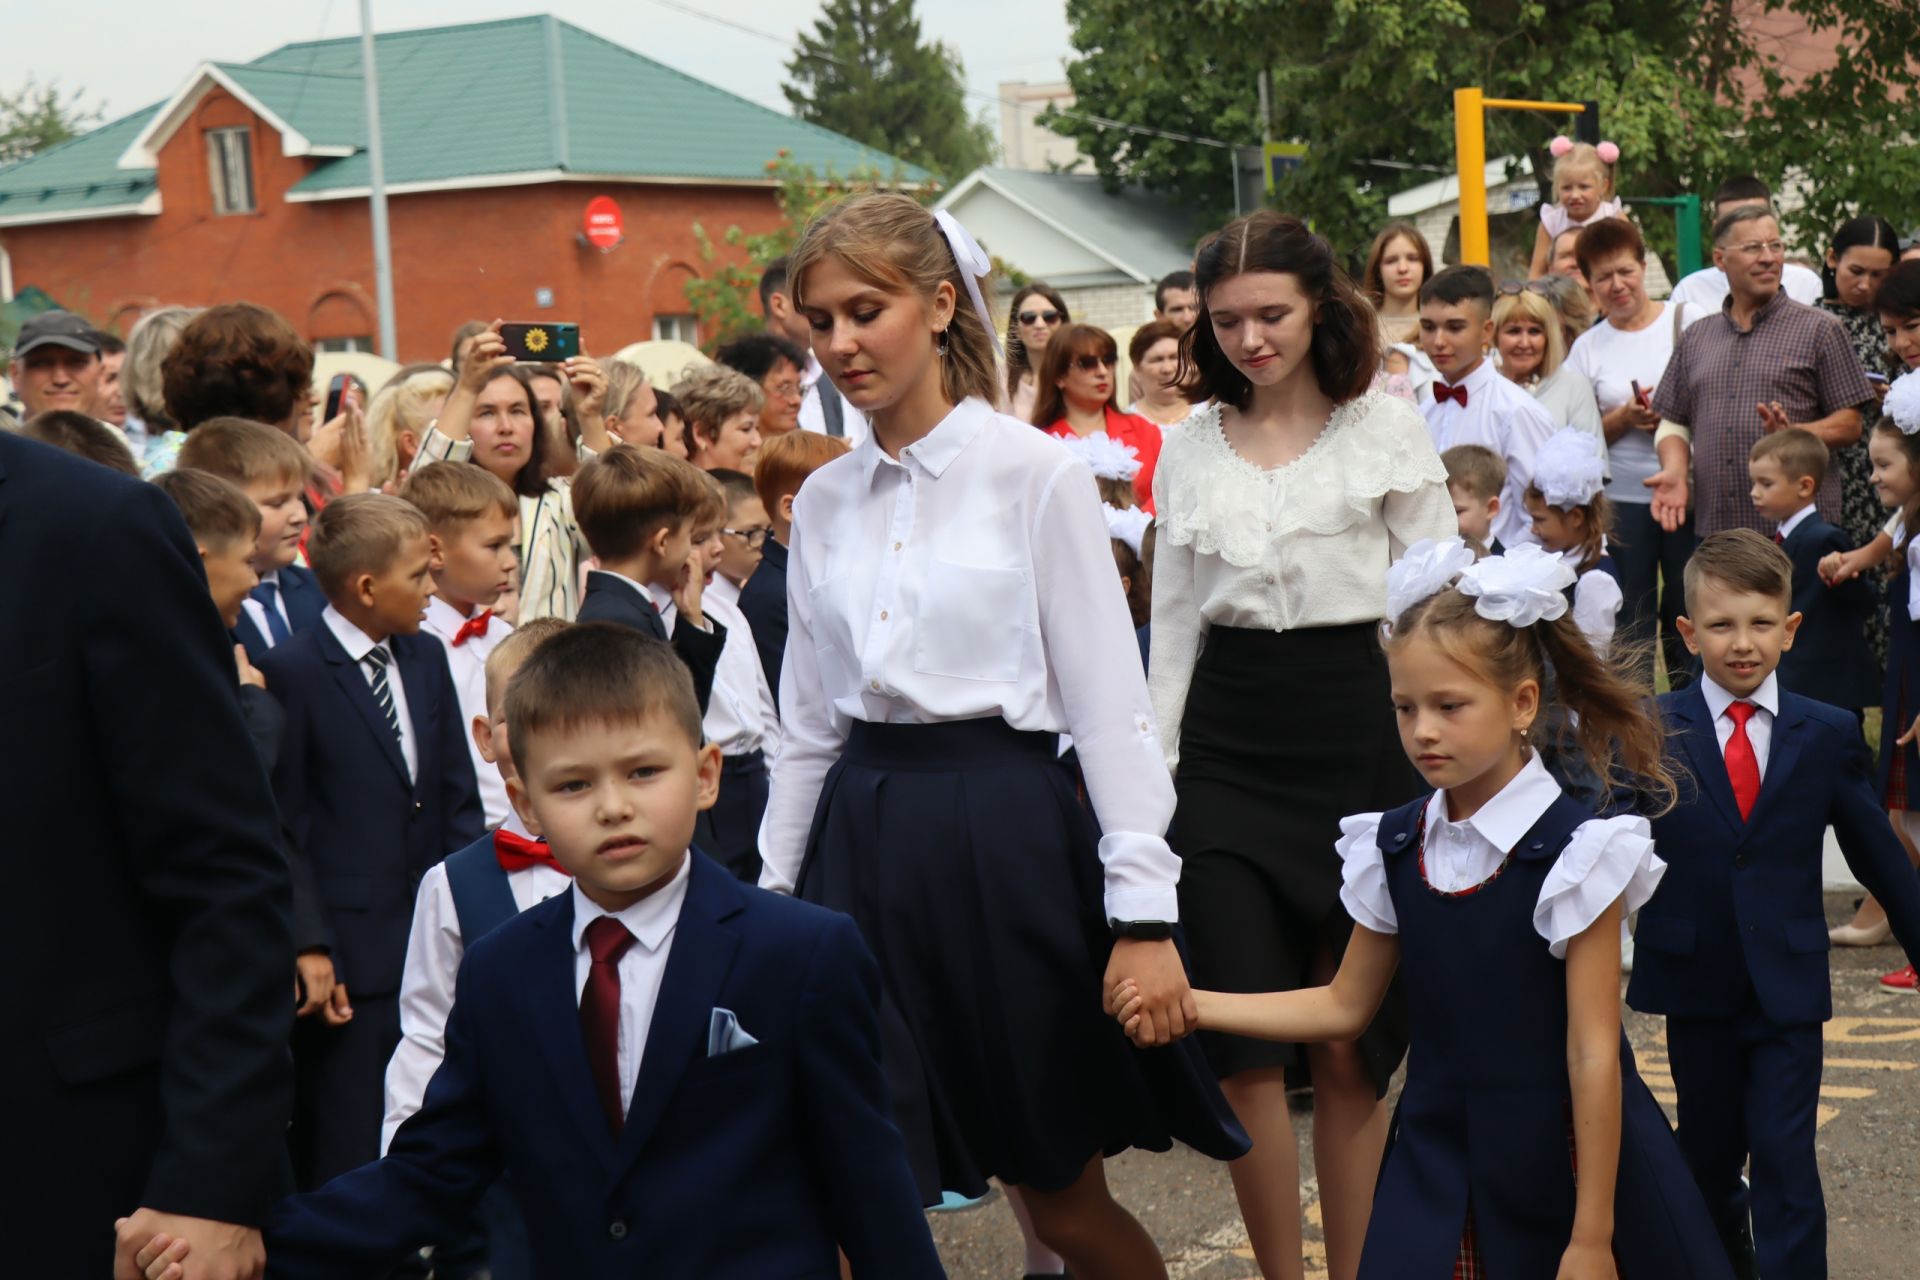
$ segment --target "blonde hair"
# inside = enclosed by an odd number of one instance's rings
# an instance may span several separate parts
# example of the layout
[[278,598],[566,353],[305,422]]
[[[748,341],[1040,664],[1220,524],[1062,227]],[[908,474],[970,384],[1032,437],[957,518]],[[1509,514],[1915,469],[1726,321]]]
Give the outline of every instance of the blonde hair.
[[1477,500],[1486,501],[1501,495],[1506,484],[1507,466],[1501,456],[1485,446],[1466,444],[1454,446],[1441,453],[1441,461],[1447,472],[1449,485],[1460,489]]
[[199,314],[199,309],[185,306],[167,306],[145,313],[134,326],[127,339],[127,353],[122,369],[121,380],[127,405],[141,420],[151,435],[178,428],[178,422],[167,412],[162,381],[162,364],[189,321]]
[[513,676],[543,641],[575,624],[561,618],[549,616],[527,620],[518,625],[488,653],[484,663],[485,700],[489,719],[498,719],[503,712],[506,688]]
[[764,395],[757,383],[743,374],[724,365],[711,364],[688,369],[671,391],[682,410],[682,415],[690,431],[704,434],[711,441],[717,441],[721,426],[730,418],[743,412],[759,413],[764,403]]
[[[999,396],[995,339],[971,304],[967,281],[933,215],[910,196],[894,193],[874,193],[854,197],[827,208],[811,222],[789,259],[790,291],[797,309],[807,307],[805,288],[808,271],[824,258],[835,257],[865,283],[894,295],[913,295],[929,307],[941,282],[949,283],[954,292],[954,314],[944,337],[947,352],[939,358],[943,398],[954,404],[975,396],[993,405]],[[977,282],[988,307],[992,305],[988,278]]]
[[571,495],[576,522],[591,551],[603,560],[624,560],[636,554],[659,528],[677,529],[684,523],[699,523],[717,502],[724,518],[724,500],[716,497],[702,470],[655,448],[620,444],[595,456],[573,477]]
[[443,461],[432,463],[411,473],[398,494],[425,514],[431,530],[444,536],[451,536],[469,523],[493,511],[512,519],[519,514],[519,500],[506,483],[484,468],[468,464]]
[[379,493],[368,492],[341,496],[328,503],[314,519],[307,549],[309,564],[329,602],[338,602],[354,576],[364,573],[380,574],[392,566],[407,543],[416,537],[424,541],[429,533],[427,518],[420,510],[403,499]]
[[245,489],[259,483],[282,482],[303,486],[312,471],[311,460],[303,446],[282,430],[252,420],[232,417],[219,417],[201,423],[189,432],[177,455],[176,466],[207,471]]
[[1552,174],[1555,197],[1559,199],[1560,186],[1564,177],[1576,172],[1594,172],[1601,177],[1604,187],[1603,199],[1612,196],[1615,191],[1613,167],[1605,162],[1594,145],[1586,142],[1574,142],[1566,151],[1555,159]]
[[623,419],[642,386],[649,382],[645,369],[630,361],[611,359],[604,366],[607,377],[607,387],[602,408],[608,422],[617,422]]
[[1552,376],[1564,361],[1567,349],[1564,325],[1558,311],[1547,298],[1530,289],[1516,294],[1503,294],[1497,298],[1491,313],[1496,342],[1501,331],[1518,313],[1540,325],[1545,335],[1545,348],[1537,374],[1541,379]]
[[433,416],[427,410],[434,400],[450,394],[454,385],[453,374],[437,367],[418,371],[386,386],[373,397],[366,410],[366,423],[371,449],[371,481],[375,489],[394,479],[398,471],[398,436],[403,431],[413,432],[418,440]]

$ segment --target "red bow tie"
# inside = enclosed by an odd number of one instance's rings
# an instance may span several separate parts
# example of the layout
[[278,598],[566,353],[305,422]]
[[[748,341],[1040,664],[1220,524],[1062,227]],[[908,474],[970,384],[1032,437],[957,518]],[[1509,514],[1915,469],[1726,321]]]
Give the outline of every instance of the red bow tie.
[[1468,403],[1468,390],[1464,384],[1451,385],[1443,381],[1434,381],[1433,386],[1433,392],[1436,403],[1451,399],[1457,402],[1463,409]]
[[1776,530],[1772,536],[1772,540],[1777,545],[1784,544],[1785,536],[1783,532]]
[[463,622],[451,640],[451,644],[456,647],[463,645],[466,641],[476,636],[483,637],[487,635],[490,623],[493,616],[491,609],[487,609]]
[[556,862],[546,841],[525,838],[502,828],[495,831],[493,837],[496,856],[502,869],[509,873],[536,865],[543,865],[562,874],[571,875],[565,868]]

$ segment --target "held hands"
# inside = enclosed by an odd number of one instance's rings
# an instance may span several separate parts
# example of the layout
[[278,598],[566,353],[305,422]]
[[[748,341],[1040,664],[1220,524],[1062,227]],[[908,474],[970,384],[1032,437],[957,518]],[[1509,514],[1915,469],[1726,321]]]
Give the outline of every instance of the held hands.
[[1850,552],[1832,552],[1821,558],[1817,567],[1817,572],[1824,583],[1830,587],[1838,586],[1855,578],[1872,566],[1872,559],[1863,554],[1864,548]]
[[1565,1250],[1555,1280],[1619,1280],[1610,1245],[1575,1241]]
[[1123,938],[1115,942],[1103,983],[1106,1011],[1120,1021],[1124,1031],[1138,1047],[1149,1048],[1172,1043],[1198,1029],[1198,1009],[1177,948],[1171,940],[1145,941]]
[[259,1230],[217,1221],[163,1213],[144,1207],[116,1222],[116,1247],[113,1280],[253,1280],[262,1280],[267,1256]]

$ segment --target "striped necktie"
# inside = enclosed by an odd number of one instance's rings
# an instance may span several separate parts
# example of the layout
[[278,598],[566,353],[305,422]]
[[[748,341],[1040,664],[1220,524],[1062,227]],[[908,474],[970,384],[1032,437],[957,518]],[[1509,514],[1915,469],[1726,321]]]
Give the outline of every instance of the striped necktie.
[[363,658],[371,674],[371,692],[398,744],[403,742],[397,711],[387,677],[387,667],[392,659],[388,651],[382,646],[375,646]]

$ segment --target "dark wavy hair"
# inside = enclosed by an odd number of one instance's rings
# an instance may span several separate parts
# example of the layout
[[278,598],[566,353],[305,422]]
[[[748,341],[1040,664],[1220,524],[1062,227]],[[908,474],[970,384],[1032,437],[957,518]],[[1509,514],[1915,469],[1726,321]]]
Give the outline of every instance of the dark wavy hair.
[[1375,313],[1338,262],[1329,243],[1291,215],[1263,209],[1233,222],[1203,244],[1195,262],[1200,311],[1195,325],[1182,337],[1178,381],[1192,403],[1213,399],[1243,410],[1251,400],[1252,384],[1225,353],[1213,331],[1210,300],[1212,290],[1225,281],[1250,271],[1293,275],[1318,310],[1309,351],[1310,362],[1320,391],[1339,404],[1365,394],[1379,365],[1381,343]]
[[491,373],[481,390],[501,379],[509,379],[517,384],[526,400],[530,417],[534,426],[527,459],[516,473],[510,487],[520,496],[539,497],[546,491],[550,478],[547,462],[547,451],[551,435],[526,366],[517,364],[498,367]]
[[311,347],[280,314],[255,304],[240,302],[213,306],[195,315],[181,331],[161,367],[162,392],[168,413],[185,431],[216,417],[237,417],[276,426],[285,425],[301,395],[311,390],[315,355]]
[[1881,283],[1874,298],[1873,310],[1905,320],[1920,314],[1920,261],[1898,262]]

